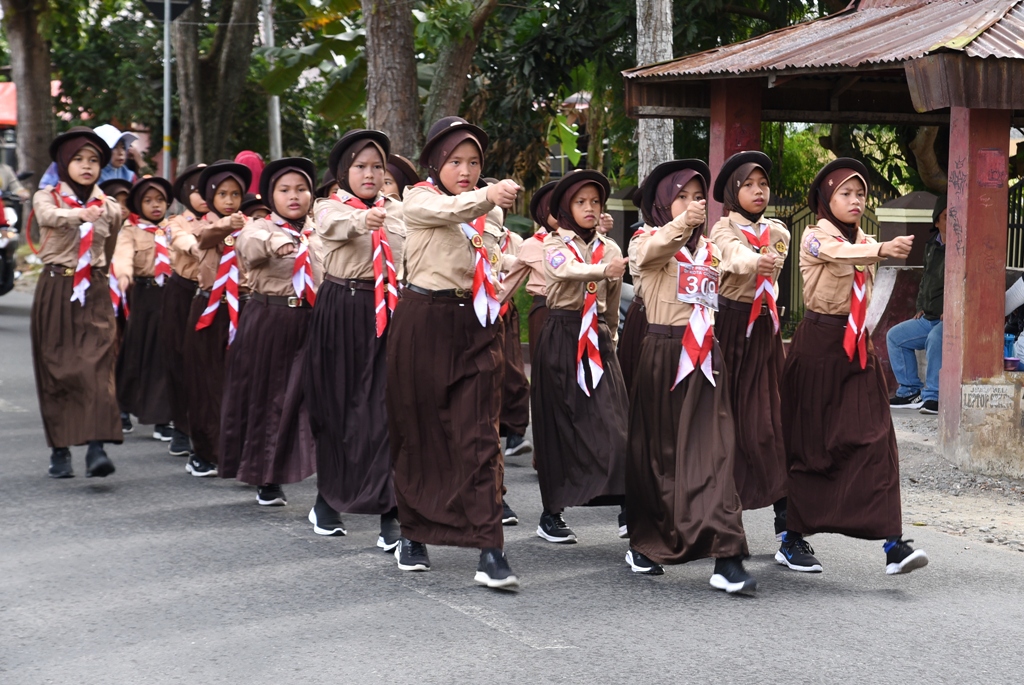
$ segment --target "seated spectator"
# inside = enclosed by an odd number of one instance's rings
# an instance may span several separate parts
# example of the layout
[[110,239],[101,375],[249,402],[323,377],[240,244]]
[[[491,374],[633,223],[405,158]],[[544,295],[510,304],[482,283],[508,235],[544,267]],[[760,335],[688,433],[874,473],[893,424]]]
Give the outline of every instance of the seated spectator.
[[126,164],[128,157],[128,150],[138,138],[135,134],[128,132],[123,133],[115,127],[109,124],[104,124],[94,129],[97,134],[101,136],[111,149],[111,160],[101,171],[99,182],[102,183],[111,179],[124,180],[132,184],[135,180],[135,174]]
[[[886,337],[889,360],[898,384],[896,392],[890,400],[890,406],[894,408],[920,409],[921,414],[938,414],[939,374],[942,362],[942,331],[946,222],[946,195],[938,197],[933,213],[933,220],[936,230],[935,234],[925,247],[924,270],[916,305],[917,313],[914,318],[896,325],[889,330]],[[926,350],[927,366],[925,383],[920,380],[915,350]]]

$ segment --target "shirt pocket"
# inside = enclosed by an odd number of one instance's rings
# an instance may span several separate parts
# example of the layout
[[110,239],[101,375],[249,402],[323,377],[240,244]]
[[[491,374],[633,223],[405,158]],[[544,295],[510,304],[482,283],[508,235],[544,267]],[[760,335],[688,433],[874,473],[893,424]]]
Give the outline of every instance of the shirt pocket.
[[849,301],[855,267],[851,265],[830,262],[826,262],[824,273],[819,281],[816,295],[821,301],[832,304],[841,305]]

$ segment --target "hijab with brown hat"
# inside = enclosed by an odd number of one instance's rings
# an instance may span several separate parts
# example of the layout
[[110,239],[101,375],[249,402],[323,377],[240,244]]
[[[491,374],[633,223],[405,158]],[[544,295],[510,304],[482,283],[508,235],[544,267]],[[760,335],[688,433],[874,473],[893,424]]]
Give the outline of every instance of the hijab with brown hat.
[[[761,170],[767,179],[773,166],[771,160],[765,153],[758,151],[742,151],[731,156],[723,165],[715,181],[714,190],[714,198],[723,204],[724,212],[737,212],[752,223],[761,218],[762,214],[751,213],[743,208],[738,198],[739,192],[745,182],[755,170]],[[766,207],[769,198],[765,197]]]
[[810,187],[808,199],[809,208],[814,212],[819,219],[825,219],[841,230],[849,242],[854,242],[857,234],[857,224],[850,224],[842,222],[834,215],[830,207],[831,198],[841,185],[852,178],[859,178],[864,187],[865,194],[869,193],[870,187],[868,180],[869,173],[865,165],[856,159],[848,158],[839,158],[828,164],[817,174]]
[[455,195],[450,190],[444,187],[439,178],[439,173],[446,160],[459,145],[468,140],[473,141],[479,150],[482,164],[484,155],[489,143],[489,137],[482,129],[457,116],[449,116],[439,120],[432,125],[420,157],[420,165],[428,170],[435,186],[447,195]]
[[[707,197],[710,169],[703,161],[694,159],[668,161],[655,167],[641,186],[641,198],[640,203],[642,214],[655,227],[665,226],[673,220],[672,205],[684,187],[695,178],[699,181],[703,194]],[[685,246],[691,251],[695,249],[700,238],[705,233],[706,221],[698,230],[694,230]]]
[[332,149],[329,159],[329,167],[334,173],[335,181],[339,187],[360,201],[368,208],[372,205],[373,199],[360,198],[349,185],[349,170],[356,157],[366,148],[372,146],[380,153],[382,163],[387,160],[390,149],[390,140],[386,134],[380,131],[365,129],[355,129],[345,133]]
[[[49,147],[51,157],[57,166],[58,177],[71,188],[79,200],[84,203],[90,199],[94,188],[99,179],[99,171],[108,164],[111,156],[110,148],[104,140],[90,128],[82,126],[77,126],[56,137]],[[100,160],[95,180],[92,184],[82,185],[72,180],[68,171],[68,166],[76,154],[83,148],[88,146],[95,150]]]
[[610,184],[607,178],[600,172],[595,170],[579,169],[566,174],[553,189],[549,201],[560,227],[572,231],[582,238],[588,244],[595,238],[596,228],[586,229],[578,225],[572,215],[571,203],[575,195],[586,185],[594,185],[598,191],[602,207],[604,206],[610,193]]

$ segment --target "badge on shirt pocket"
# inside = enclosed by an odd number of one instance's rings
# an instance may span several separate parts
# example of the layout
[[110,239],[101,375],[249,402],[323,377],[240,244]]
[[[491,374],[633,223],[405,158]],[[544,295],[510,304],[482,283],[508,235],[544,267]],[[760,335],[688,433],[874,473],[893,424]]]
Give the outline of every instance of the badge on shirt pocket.
[[547,260],[550,266],[554,269],[556,269],[566,262],[566,258],[559,250],[549,250],[547,253]]

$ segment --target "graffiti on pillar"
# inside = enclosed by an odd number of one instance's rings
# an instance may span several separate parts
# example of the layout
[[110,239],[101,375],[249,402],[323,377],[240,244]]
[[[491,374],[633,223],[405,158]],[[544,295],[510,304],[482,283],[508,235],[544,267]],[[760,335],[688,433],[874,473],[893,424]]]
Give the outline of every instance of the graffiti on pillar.
[[731,149],[735,152],[760,149],[760,126],[748,123],[734,123],[731,128],[730,145]]
[[964,169],[966,161],[964,158],[956,159],[948,177],[949,184],[956,190],[958,194],[963,193],[966,187],[968,177],[965,169]]
[[959,212],[957,207],[949,207],[947,213],[947,220],[948,226],[952,229],[954,238],[953,245],[956,252],[961,257],[965,255],[965,247],[964,230]]
[[983,409],[1010,409],[1014,407],[1014,385],[983,385],[965,384],[961,386],[962,398],[962,408]]
[[992,188],[1003,188],[1007,179],[1007,155],[1003,150],[995,148],[984,148],[978,150],[976,154],[977,180],[979,187]]

